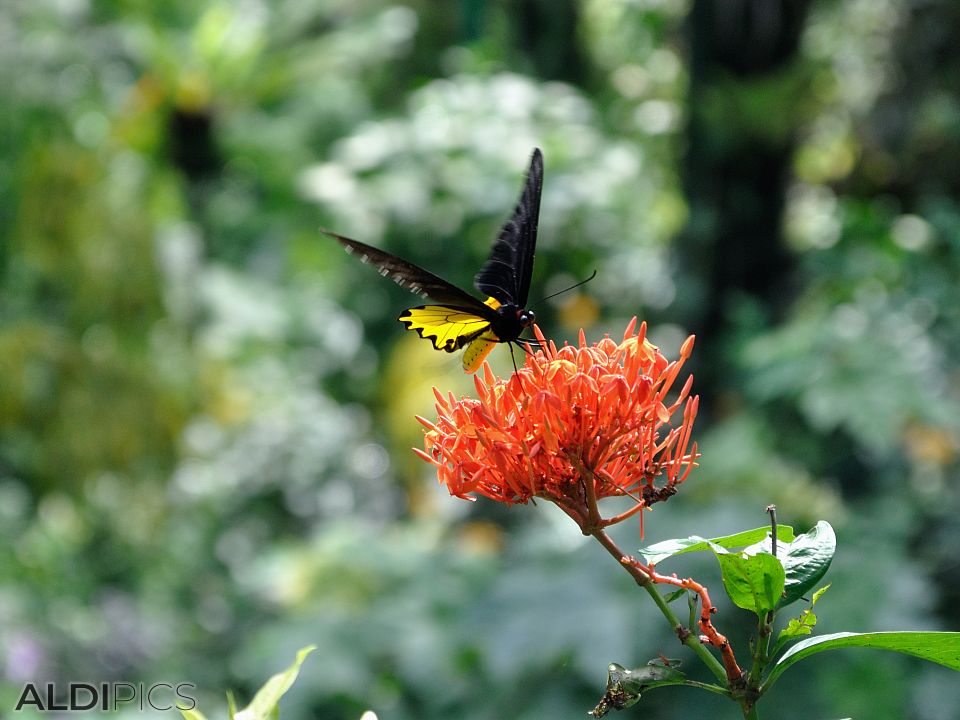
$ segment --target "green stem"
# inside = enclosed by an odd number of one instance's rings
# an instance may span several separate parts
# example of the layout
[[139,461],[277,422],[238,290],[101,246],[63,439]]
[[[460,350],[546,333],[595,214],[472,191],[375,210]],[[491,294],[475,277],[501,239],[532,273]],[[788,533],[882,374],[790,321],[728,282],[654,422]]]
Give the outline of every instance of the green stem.
[[[726,684],[727,680],[726,672],[722,664],[708,649],[700,640],[695,630],[687,627],[687,633],[682,642],[697,654],[704,663],[720,681]],[[654,600],[674,632],[684,626],[670,608],[663,597],[657,590],[654,583],[647,578],[641,585]]]
[[[654,601],[670,625],[671,630],[675,633],[684,627],[650,579],[638,569],[623,563],[619,564],[632,576],[639,585],[645,589]],[[686,628],[686,633],[682,640],[683,644],[695,652],[701,660],[725,686],[728,681],[726,672],[722,664],[700,641],[696,631],[691,628]],[[592,534],[618,562],[626,556],[608,535],[602,530],[596,530]]]
[[753,662],[748,681],[748,685],[755,690],[759,689],[764,671],[769,662],[773,632],[774,612],[769,610],[757,623],[757,642],[754,649]]
[[[769,610],[758,622],[757,642],[754,651],[753,662],[748,682],[749,687],[758,691],[761,685],[763,674],[771,658],[771,645],[773,638],[775,611]],[[771,532],[770,536],[772,557],[776,558],[778,550],[777,524],[776,506],[772,504],[767,506],[766,511],[770,515],[771,525]]]
[[726,688],[713,684],[690,680],[684,680],[682,684],[685,686],[693,687],[722,695],[727,697],[731,697],[731,692]]

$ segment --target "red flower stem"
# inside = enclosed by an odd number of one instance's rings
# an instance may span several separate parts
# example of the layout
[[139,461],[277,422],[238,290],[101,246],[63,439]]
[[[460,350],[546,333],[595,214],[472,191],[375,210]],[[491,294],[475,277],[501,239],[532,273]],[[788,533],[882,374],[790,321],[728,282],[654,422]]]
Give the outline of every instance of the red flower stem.
[[639,502],[628,510],[618,515],[604,519],[601,523],[603,527],[607,527],[616,524],[625,520],[642,510],[646,507],[644,503]]
[[[596,478],[591,468],[584,465],[580,457],[572,458],[578,471],[578,475],[584,488],[587,513],[590,528],[597,528],[602,526],[603,519],[598,508],[596,490]],[[585,534],[590,534],[590,530],[581,527]]]
[[711,621],[711,615],[717,611],[712,604],[706,587],[689,578],[680,579],[675,576],[666,576],[656,573],[653,567],[645,565],[632,558],[628,558],[629,564],[640,566],[643,572],[647,572],[653,583],[669,584],[691,590],[700,596],[701,604],[700,618],[698,624],[709,644],[720,649],[728,681],[732,687],[744,683],[744,674],[738,665],[731,647],[727,639],[714,628]]
[[[649,594],[665,617],[672,631],[676,633],[681,642],[695,652],[705,664],[721,682],[731,683],[730,673],[707,648],[696,634],[686,629],[670,608],[663,596],[657,590],[655,585],[657,574],[650,568],[629,558],[623,553],[612,539],[602,529],[598,528],[589,533],[586,528],[583,533],[592,535]],[[740,681],[739,668],[736,680]]]

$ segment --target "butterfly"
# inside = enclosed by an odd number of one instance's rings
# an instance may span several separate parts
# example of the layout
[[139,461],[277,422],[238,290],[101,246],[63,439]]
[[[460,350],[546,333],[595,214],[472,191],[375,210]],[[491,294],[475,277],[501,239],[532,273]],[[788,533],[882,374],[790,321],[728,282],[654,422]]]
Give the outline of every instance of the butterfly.
[[386,252],[327,230],[322,231],[340,242],[349,253],[358,255],[362,262],[371,264],[399,285],[436,303],[410,308],[397,318],[409,330],[430,341],[435,349],[452,353],[465,347],[462,361],[465,372],[475,372],[497,343],[533,344],[519,337],[535,320],[534,312],[526,308],[535,252],[543,172],[542,151],[535,149],[531,158],[524,186],[512,216],[503,226],[487,260],[475,277],[474,286],[488,298],[483,301],[417,265]]

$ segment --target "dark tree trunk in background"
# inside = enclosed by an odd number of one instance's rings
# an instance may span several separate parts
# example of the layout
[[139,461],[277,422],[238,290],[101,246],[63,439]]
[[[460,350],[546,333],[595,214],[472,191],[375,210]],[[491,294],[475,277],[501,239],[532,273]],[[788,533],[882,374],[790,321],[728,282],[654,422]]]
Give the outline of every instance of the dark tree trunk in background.
[[[910,6],[894,39],[897,74],[885,94],[879,98],[865,124],[866,139],[860,163],[847,191],[867,198],[882,194],[896,198],[903,212],[944,217],[950,213],[930,211],[935,208],[956,208],[960,194],[960,133],[954,116],[944,112],[932,113],[930,109],[956,107],[960,93],[960,4],[955,0],[930,0]],[[915,532],[916,552],[933,571],[938,596],[937,607],[947,629],[956,625],[956,609],[960,604],[960,566],[955,555],[960,532],[960,492],[948,477],[945,490],[937,502],[920,501],[921,513]],[[957,351],[953,331],[945,331],[943,340],[946,353]],[[952,253],[950,241],[940,225],[942,252]],[[887,173],[870,172],[875,167],[888,167]]]
[[683,169],[685,190],[690,208],[690,221],[678,243],[679,258],[698,286],[682,289],[684,322],[698,337],[696,374],[702,400],[716,399],[732,379],[721,340],[730,336],[730,317],[740,299],[748,299],[774,317],[788,299],[792,260],[782,240],[781,221],[798,117],[793,108],[777,102],[753,102],[759,95],[780,92],[787,83],[777,81],[792,71],[810,0],[695,0],[688,22],[687,33],[691,56],[688,141]]
[[[939,196],[960,197],[960,174],[957,170],[957,162],[960,157],[960,136],[954,108],[960,95],[960,3],[955,0],[927,0],[909,7],[894,39],[895,79],[887,84],[887,92],[877,100],[861,134],[864,138],[864,147],[860,164],[846,189],[848,193],[869,197],[882,193],[897,197],[904,212],[924,212],[923,203]],[[877,168],[885,166],[886,170],[878,173]]]
[[171,111],[168,124],[168,153],[173,164],[183,172],[189,183],[198,183],[215,177],[222,169],[222,161],[216,145],[215,120],[212,111],[204,109],[192,110],[177,108]]
[[581,86],[588,75],[578,33],[580,18],[579,0],[505,0],[497,4],[491,0],[459,0],[457,12],[462,42],[471,43],[482,38],[490,21],[494,4],[498,5],[507,19],[514,56],[509,64],[513,69],[530,74],[545,80],[558,80]]
[[584,57],[579,43],[578,28],[580,19],[579,4],[571,0],[511,0],[506,6],[511,22],[515,48],[526,55],[532,67],[532,73],[543,79],[564,81],[581,86],[587,77]]

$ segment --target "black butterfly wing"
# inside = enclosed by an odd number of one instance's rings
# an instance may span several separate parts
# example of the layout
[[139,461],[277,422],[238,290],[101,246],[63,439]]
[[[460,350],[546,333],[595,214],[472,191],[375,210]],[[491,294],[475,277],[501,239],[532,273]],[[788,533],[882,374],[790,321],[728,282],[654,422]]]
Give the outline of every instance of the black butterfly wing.
[[497,315],[493,309],[466,292],[428,271],[410,262],[384,251],[322,228],[323,233],[335,239],[342,244],[348,253],[357,255],[361,261],[375,266],[383,276],[388,277],[402,287],[422,296],[458,309],[465,310],[488,320],[494,319]]
[[495,298],[502,304],[511,303],[524,307],[527,301],[534,260],[543,176],[543,160],[541,150],[535,149],[531,158],[525,185],[511,219],[503,226],[489,258],[475,278],[475,285],[478,290]]

